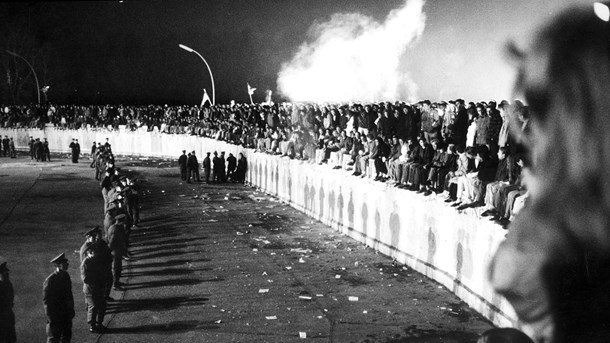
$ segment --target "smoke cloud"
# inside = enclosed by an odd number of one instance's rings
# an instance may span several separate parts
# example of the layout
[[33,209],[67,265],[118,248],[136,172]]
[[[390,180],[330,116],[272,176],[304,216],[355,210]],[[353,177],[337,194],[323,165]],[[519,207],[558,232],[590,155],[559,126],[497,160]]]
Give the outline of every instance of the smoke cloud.
[[423,34],[426,16],[423,12],[424,0],[407,0],[401,8],[392,10],[382,24],[367,16],[355,13],[343,14],[334,14],[328,22],[314,23],[308,33],[308,40],[301,45],[292,60],[283,64],[278,76],[278,88],[280,93],[294,101],[336,102],[413,100],[417,98],[417,86],[410,78],[401,61],[407,50]]

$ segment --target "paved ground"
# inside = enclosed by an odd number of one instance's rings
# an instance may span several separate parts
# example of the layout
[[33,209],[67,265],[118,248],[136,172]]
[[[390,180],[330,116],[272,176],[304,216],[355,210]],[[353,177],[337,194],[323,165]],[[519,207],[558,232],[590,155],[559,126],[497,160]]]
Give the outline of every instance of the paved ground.
[[394,264],[387,258],[249,187],[233,184],[214,186],[180,183],[176,167],[164,161],[123,159],[117,163],[124,171],[137,177],[145,190],[142,200],[142,226],[132,234],[134,260],[125,266],[126,291],[112,294],[118,301],[110,303],[106,322],[110,329],[105,335],[94,335],[87,332],[77,253],[86,226],[102,224],[102,198],[87,162],[74,165],[64,156],[44,165],[22,157],[15,160],[0,158],[0,254],[8,259],[16,292],[15,307],[19,342],[41,342],[45,340],[41,293],[42,282],[53,269],[48,260],[62,251],[66,252],[72,263],[70,267],[77,314],[74,320],[74,342],[290,342],[294,341],[341,342],[475,342],[478,334],[492,326],[446,289],[408,268]]

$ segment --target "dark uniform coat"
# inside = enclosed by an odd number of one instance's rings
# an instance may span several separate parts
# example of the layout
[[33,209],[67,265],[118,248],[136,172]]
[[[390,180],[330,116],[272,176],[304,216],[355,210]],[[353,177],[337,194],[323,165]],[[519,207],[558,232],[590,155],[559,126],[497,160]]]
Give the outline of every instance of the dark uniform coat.
[[43,301],[45,314],[47,318],[47,330],[48,342],[70,342],[71,338],[72,320],[75,314],[74,309],[74,304],[71,281],[69,274],[65,271],[55,271],[43,282]]
[[12,343],[16,342],[15,322],[15,318],[13,310],[14,302],[14,290],[11,282],[8,279],[0,282],[0,342]]

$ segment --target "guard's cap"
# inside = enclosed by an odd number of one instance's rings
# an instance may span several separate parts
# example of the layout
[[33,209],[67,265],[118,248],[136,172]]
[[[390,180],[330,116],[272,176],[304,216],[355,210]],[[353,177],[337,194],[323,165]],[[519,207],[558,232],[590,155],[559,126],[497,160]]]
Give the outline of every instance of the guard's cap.
[[85,232],[84,236],[86,237],[90,237],[97,236],[97,235],[99,232],[100,231],[99,226],[97,226],[93,228],[86,232]]
[[51,260],[49,261],[52,263],[59,264],[63,263],[68,262],[68,260],[65,256],[65,253],[61,253],[61,254],[57,256]]

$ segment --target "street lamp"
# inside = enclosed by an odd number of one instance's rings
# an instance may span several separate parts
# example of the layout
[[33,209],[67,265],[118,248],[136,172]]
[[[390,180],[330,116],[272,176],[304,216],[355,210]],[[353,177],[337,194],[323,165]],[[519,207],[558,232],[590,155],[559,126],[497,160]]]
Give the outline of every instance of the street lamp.
[[207,62],[203,57],[203,56],[193,49],[182,44],[179,44],[179,47],[187,51],[187,52],[191,52],[196,54],[202,59],[206,66],[209,72],[211,80],[212,86],[212,105],[216,104],[215,103],[215,92],[214,81],[211,70]]
[[38,80],[37,75],[32,65],[23,57],[14,52],[7,50],[6,51],[7,53],[13,56],[20,58],[29,66],[32,71],[35,78],[37,91],[38,98],[38,102],[40,105],[40,89]]

